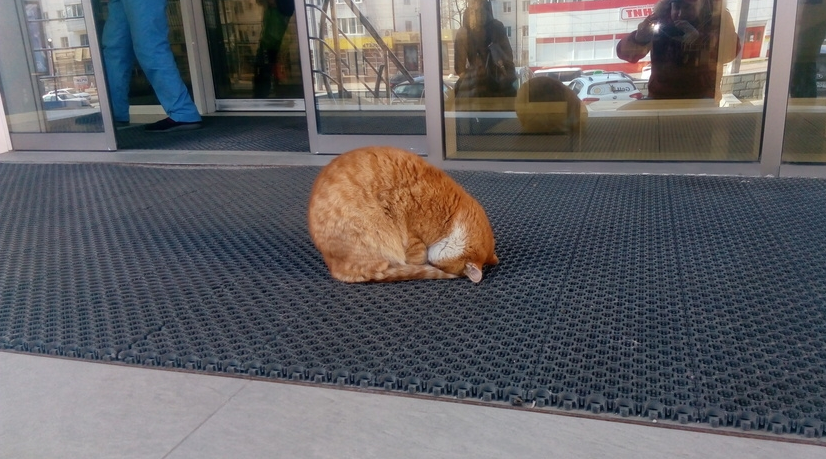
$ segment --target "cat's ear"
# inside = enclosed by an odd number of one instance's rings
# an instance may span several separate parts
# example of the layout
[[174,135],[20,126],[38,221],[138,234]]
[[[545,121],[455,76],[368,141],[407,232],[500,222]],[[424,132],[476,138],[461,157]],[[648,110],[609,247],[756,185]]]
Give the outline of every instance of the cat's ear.
[[481,282],[482,278],[482,272],[480,267],[472,263],[466,263],[464,273],[469,279],[475,283]]
[[495,265],[499,263],[499,261],[498,257],[494,254],[492,254],[490,259],[485,263],[488,265]]

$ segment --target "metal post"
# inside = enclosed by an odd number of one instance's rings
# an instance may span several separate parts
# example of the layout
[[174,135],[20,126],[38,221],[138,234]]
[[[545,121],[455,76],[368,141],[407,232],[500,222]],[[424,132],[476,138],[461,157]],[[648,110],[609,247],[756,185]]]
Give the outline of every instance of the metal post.
[[422,17],[421,12],[417,10],[418,19],[419,39],[419,59],[420,67],[419,71],[424,74],[425,61],[423,58],[422,34]]
[[[739,39],[742,47],[745,45],[746,33],[750,4],[750,0],[741,0],[737,30]],[[731,66],[731,73],[736,74],[740,72],[740,67],[742,59],[742,48],[741,51],[736,57]]]
[[335,4],[330,3],[330,16],[332,24],[333,34],[332,33],[333,43],[333,49],[335,54],[334,59],[335,64],[336,80],[338,87],[338,98],[343,98],[346,93],[344,86],[341,66],[341,62],[339,38],[339,29]]
[[49,49],[49,63],[50,67],[49,72],[52,79],[53,86],[52,88],[55,92],[55,97],[57,100],[57,90],[56,77],[57,71],[55,62],[54,57],[53,46],[53,42],[52,38],[48,38],[47,42]]

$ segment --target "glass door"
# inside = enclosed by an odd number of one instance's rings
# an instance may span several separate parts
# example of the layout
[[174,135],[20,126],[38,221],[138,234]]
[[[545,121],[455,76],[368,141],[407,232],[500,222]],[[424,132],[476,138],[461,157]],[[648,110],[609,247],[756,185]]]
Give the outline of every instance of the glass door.
[[[310,76],[304,81],[311,152],[319,153],[340,153],[363,145],[378,144],[393,145],[422,153],[427,152],[425,100],[441,98],[438,88],[433,95],[425,93],[424,68],[425,57],[422,52],[422,20],[419,0],[386,0],[381,2],[364,0],[307,0],[297,12],[297,18],[307,27],[300,30],[304,72]],[[448,80],[441,83],[443,92],[449,91]]]
[[0,14],[0,42],[16,46],[0,46],[0,84],[12,147],[16,150],[112,150],[116,148],[110,112],[100,108],[108,106],[97,37],[90,0],[16,0]]
[[294,0],[203,0],[202,5],[211,66],[216,110],[266,111],[275,110],[304,110],[304,92],[299,54]]
[[466,0],[459,9],[453,0],[439,1],[442,20],[442,46],[449,58],[442,74],[456,76],[454,99],[445,101],[444,111],[446,159],[464,160],[695,162],[741,163],[758,164],[768,76],[770,25],[774,12],[774,2],[729,0],[692,2],[660,2],[645,0],[550,2]]

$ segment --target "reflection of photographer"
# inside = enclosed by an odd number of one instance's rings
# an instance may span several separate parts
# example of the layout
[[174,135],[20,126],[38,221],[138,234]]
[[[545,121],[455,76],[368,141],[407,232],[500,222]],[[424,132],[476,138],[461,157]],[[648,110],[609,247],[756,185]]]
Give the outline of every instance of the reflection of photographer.
[[455,54],[454,69],[459,78],[455,85],[456,98],[467,97],[513,97],[516,93],[516,74],[512,51],[503,22],[494,19],[490,0],[470,0],[462,18],[462,27],[458,30],[455,43]]
[[650,99],[721,99],[720,86],[724,64],[734,59],[740,50],[740,44],[730,13],[722,7],[722,0],[661,0],[655,5],[653,14],[643,20],[636,30],[621,40],[617,46],[618,57],[634,64],[651,52],[651,74],[648,87]]

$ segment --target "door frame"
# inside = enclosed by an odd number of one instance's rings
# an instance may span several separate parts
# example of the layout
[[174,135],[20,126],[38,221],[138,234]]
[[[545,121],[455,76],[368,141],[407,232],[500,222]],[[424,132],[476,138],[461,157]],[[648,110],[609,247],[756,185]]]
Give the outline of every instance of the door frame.
[[[305,104],[309,138],[310,152],[316,154],[340,154],[359,147],[370,145],[388,145],[406,149],[425,156],[428,152],[428,135],[366,135],[362,134],[340,135],[321,134],[318,130],[318,111],[315,104],[314,81],[311,58],[309,32],[305,2],[301,0],[295,0],[299,47],[305,98]],[[421,0],[422,5],[429,3],[436,3],[431,0]],[[441,94],[437,84],[436,94]],[[440,101],[440,96],[431,98]],[[431,114],[426,108],[425,115]],[[435,23],[437,16],[433,16]]]
[[[12,148],[17,151],[52,151],[56,150],[69,151],[116,151],[115,131],[109,101],[100,45],[93,12],[92,0],[80,0],[84,13],[84,20],[94,72],[95,81],[98,92],[100,114],[103,122],[103,132],[60,133],[42,132],[15,133],[10,131],[9,126],[4,122]],[[23,6],[21,2],[15,2],[15,16],[10,15],[6,18],[10,23],[16,21],[18,27],[0,27],[0,35],[2,43],[19,43],[22,37],[24,53],[29,53],[30,47],[26,27],[25,13],[18,7]],[[30,76],[26,75],[25,80],[30,80]],[[26,64],[24,71],[28,73]]]
[[[208,114],[220,111],[230,112],[234,111],[251,112],[301,112],[305,110],[305,99],[220,99],[216,98],[206,23],[206,17],[202,0],[181,0],[181,10],[185,35],[192,38],[187,40],[187,52],[190,66],[191,82],[193,89],[195,102],[202,114]],[[296,4],[296,8],[303,4],[303,0],[293,0]]]

